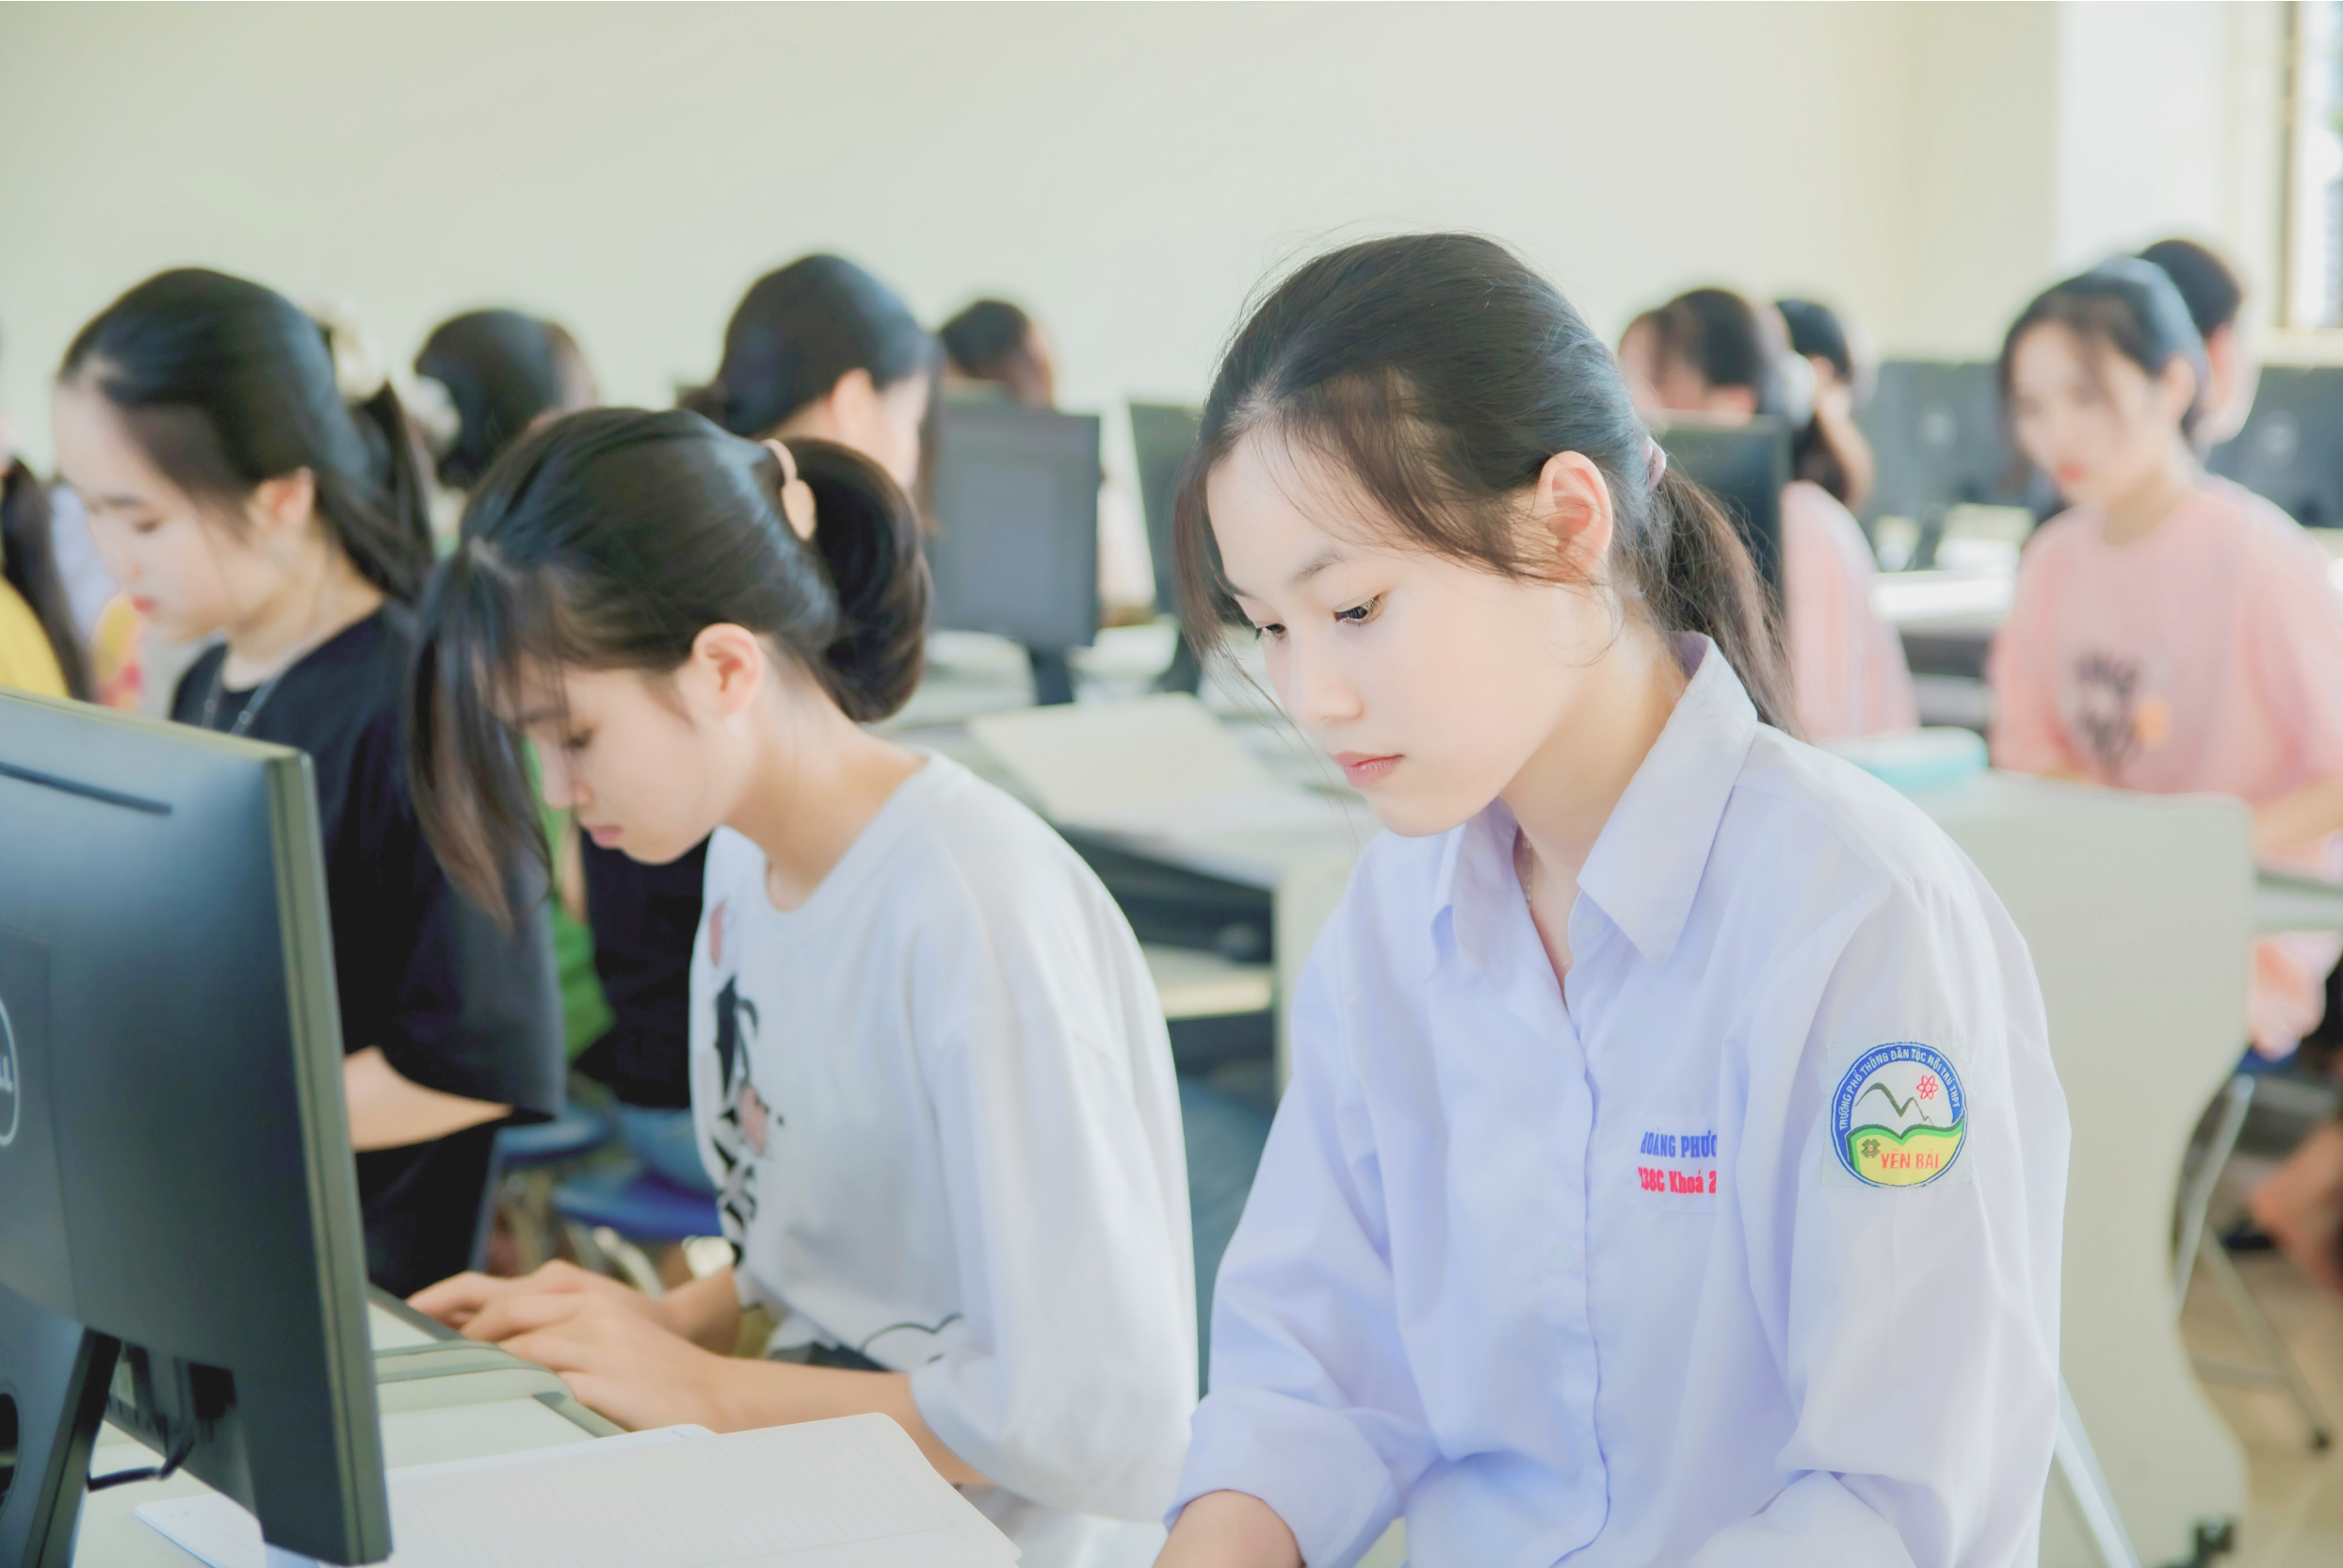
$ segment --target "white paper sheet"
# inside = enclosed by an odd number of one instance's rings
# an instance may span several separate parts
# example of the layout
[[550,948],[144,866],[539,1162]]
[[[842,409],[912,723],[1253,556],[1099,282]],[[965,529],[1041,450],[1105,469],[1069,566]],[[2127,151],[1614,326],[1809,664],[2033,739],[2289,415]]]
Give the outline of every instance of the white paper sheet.
[[[521,1454],[395,1471],[389,1477],[394,1546],[389,1568],[999,1568],[1015,1560],[1018,1549],[934,1472],[900,1427],[882,1415],[861,1416],[720,1435],[680,1427]],[[137,1516],[213,1568],[295,1568],[308,1560],[264,1547],[251,1514],[223,1496],[211,1494],[142,1505]]]

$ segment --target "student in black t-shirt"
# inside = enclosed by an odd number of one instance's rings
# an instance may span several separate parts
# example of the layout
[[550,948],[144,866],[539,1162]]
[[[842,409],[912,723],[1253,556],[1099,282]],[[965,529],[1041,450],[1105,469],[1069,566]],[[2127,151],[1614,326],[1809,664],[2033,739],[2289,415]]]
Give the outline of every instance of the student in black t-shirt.
[[512,1116],[539,1120],[560,1107],[559,1010],[541,897],[517,882],[514,908],[530,911],[508,929],[453,889],[419,831],[407,785],[401,703],[413,631],[408,608],[431,560],[419,477],[397,397],[350,346],[271,290],[210,271],[166,271],[131,290],[83,329],[68,349],[56,394],[54,426],[63,471],[87,504],[92,532],[111,572],[166,638],[224,637],[182,677],[170,711],[179,721],[302,749],[314,761],[346,1057],[345,1082],[373,1280],[401,1295],[470,1263],[484,1213],[495,1126]]

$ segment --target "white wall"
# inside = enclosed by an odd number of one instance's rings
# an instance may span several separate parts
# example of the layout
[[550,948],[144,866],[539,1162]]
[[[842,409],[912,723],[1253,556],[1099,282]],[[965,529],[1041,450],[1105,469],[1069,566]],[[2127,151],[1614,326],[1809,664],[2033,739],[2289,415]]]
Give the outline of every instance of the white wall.
[[[652,402],[713,367],[723,317],[753,275],[814,245],[844,250],[893,280],[931,316],[987,288],[1026,299],[1059,337],[1071,401],[1098,401],[1133,389],[1194,392],[1246,292],[1266,269],[1339,229],[1456,223],[1501,234],[1551,267],[1599,322],[1707,275],[1834,287],[1872,312],[1889,239],[1865,210],[1894,170],[1870,125],[1894,103],[1873,62],[1894,46],[1892,17],[1881,8],[956,7],[0,9],[0,195],[16,231],[0,252],[0,389],[24,416],[72,328],[147,270],[195,259],[357,300],[386,343],[410,350],[431,322],[456,307],[506,299],[560,315],[579,331],[614,396]],[[1832,93],[1794,89],[1806,70]]]
[[[578,331],[612,398],[656,403],[713,367],[725,315],[757,273],[814,246],[843,250],[891,280],[930,318],[988,289],[1027,301],[1058,338],[1067,401],[1096,407],[1130,392],[1197,393],[1247,293],[1268,269],[1333,237],[1411,224],[1465,225],[1504,236],[1553,272],[1600,329],[1694,281],[1818,291],[1850,307],[1889,348],[1978,352],[2067,249],[2057,222],[2060,51],[2077,35],[2172,26],[2143,14],[2094,24],[2049,6],[1139,6],[0,7],[0,403],[45,447],[45,381],[73,330],[123,287],[161,266],[196,261],[353,300],[401,361],[436,318],[473,304],[512,302],[559,316]],[[2170,44],[2147,46],[2157,71],[2190,66]],[[2132,170],[2124,190],[2153,193],[2155,173]]]

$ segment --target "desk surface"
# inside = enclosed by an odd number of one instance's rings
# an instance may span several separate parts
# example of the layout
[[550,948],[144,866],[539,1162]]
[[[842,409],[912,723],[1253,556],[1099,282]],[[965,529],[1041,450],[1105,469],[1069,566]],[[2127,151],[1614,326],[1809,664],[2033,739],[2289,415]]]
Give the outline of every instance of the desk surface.
[[2259,932],[2343,930],[2343,885],[2300,877],[2266,871],[2258,875],[2254,908],[2255,929]]

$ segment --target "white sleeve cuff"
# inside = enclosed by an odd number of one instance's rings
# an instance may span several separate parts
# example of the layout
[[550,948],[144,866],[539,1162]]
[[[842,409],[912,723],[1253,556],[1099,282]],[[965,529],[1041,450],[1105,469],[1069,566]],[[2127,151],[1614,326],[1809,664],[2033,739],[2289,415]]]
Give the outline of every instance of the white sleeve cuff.
[[1373,1544],[1399,1512],[1400,1500],[1389,1468],[1364,1434],[1341,1412],[1255,1386],[1213,1393],[1200,1405],[1192,1423],[1193,1437],[1168,1523],[1195,1497],[1219,1490],[1252,1495],[1269,1506],[1292,1531],[1307,1564],[1349,1564]]

